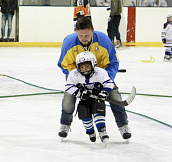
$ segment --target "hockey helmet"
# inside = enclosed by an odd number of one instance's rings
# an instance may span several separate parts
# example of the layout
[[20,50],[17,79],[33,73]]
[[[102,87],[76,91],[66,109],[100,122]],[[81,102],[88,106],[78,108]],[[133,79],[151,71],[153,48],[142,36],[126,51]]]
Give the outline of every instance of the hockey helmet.
[[[84,52],[79,53],[76,58],[76,66],[79,73],[80,71],[81,75],[88,77],[91,77],[94,73],[95,69],[97,65],[97,60],[95,56],[92,52],[88,51],[84,51]],[[85,63],[86,62],[90,62],[91,66],[91,70],[90,71],[82,72],[81,72],[79,64],[80,65],[81,63]]]
[[172,13],[169,13],[167,16],[167,22],[172,22],[172,21],[169,21],[169,18],[172,17]]

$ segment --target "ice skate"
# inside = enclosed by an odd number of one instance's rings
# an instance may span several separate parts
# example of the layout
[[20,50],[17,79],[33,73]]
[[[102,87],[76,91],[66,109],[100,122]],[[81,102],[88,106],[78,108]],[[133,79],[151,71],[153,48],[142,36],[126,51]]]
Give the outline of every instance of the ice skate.
[[58,134],[61,139],[62,142],[63,140],[63,139],[67,137],[70,127],[68,125],[64,125],[62,123]]
[[119,130],[123,138],[124,139],[125,139],[128,144],[129,142],[130,137],[131,139],[131,132],[128,125],[123,125],[125,126],[119,127]]
[[99,136],[101,140],[102,144],[103,142],[106,148],[109,138],[108,134],[107,136],[106,128],[104,127],[102,128],[100,128],[99,131]]
[[172,57],[169,56],[171,55],[166,55],[165,54],[164,59],[165,62],[169,62],[171,60],[172,62]]
[[87,133],[89,136],[91,142],[95,142],[96,140],[96,134],[94,130],[93,132],[89,133]]

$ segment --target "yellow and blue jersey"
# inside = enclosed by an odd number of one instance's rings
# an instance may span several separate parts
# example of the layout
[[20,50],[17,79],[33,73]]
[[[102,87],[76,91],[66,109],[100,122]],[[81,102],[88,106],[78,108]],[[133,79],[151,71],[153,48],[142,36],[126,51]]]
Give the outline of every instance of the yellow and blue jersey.
[[106,70],[111,79],[114,80],[115,77],[118,71],[119,64],[119,60],[117,54],[113,45],[111,41],[107,35],[103,33],[98,31],[94,31],[93,35],[92,42],[89,47],[83,47],[79,40],[76,32],[67,36],[64,40],[63,43],[61,50],[61,55],[58,62],[58,66],[62,69],[63,73],[67,75],[71,72],[70,71],[76,68],[76,56],[80,53],[84,51],[90,51],[94,53],[97,59],[97,66],[102,68]]

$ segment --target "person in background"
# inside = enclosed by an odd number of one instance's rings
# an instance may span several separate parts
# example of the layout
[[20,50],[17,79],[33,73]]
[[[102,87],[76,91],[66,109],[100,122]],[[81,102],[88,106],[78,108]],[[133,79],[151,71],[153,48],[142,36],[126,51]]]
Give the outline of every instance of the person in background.
[[96,0],[96,5],[99,6],[110,6],[110,0]]
[[136,7],[136,0],[124,0],[123,2],[123,6],[129,6]]
[[169,13],[167,16],[167,22],[165,23],[164,24],[163,30],[161,32],[161,36],[164,47],[166,47],[164,59],[164,61],[168,61],[172,60],[172,13]]
[[120,22],[121,18],[122,8],[122,4],[121,0],[111,0],[110,15],[108,19],[108,25],[107,32],[109,37],[113,44],[114,44],[114,38],[116,38],[116,42],[117,41],[115,45],[115,48],[120,48],[118,47],[122,46],[120,34],[119,29]]
[[164,0],[144,0],[144,3],[143,1],[142,6],[149,7],[167,7],[167,2]]
[[[108,141],[109,137],[107,134],[106,130],[105,121],[105,103],[104,101],[108,96],[114,85],[113,82],[108,75],[108,73],[104,69],[97,67],[97,61],[95,56],[92,52],[88,51],[84,51],[84,52],[79,53],[76,58],[76,67],[78,68],[73,69],[69,74],[66,85],[65,84],[66,89],[65,92],[75,96],[80,99],[77,110],[79,119],[81,119],[86,130],[86,134],[88,134],[91,142],[95,142],[96,140],[96,133],[94,129],[93,122],[93,118],[99,134],[99,136],[102,142],[105,143]],[[66,135],[66,132],[59,132],[59,135],[62,136]],[[98,99],[92,98],[91,99],[90,94],[95,96],[97,98],[98,96]]]
[[91,15],[90,4],[89,0],[75,0],[74,3],[74,15],[73,20],[74,26],[74,30],[75,32],[76,24],[77,20],[82,17],[87,17],[91,19]]
[[[0,6],[1,6],[2,17],[1,24],[1,37],[0,41],[2,42],[6,41],[8,42],[10,41],[10,37],[12,29],[12,23],[14,12],[17,8],[17,0],[1,0]],[[5,30],[6,22],[8,22],[7,38],[5,39],[4,40],[5,34]]]
[[[119,65],[119,60],[114,47],[111,41],[106,34],[98,31],[94,31],[93,25],[90,19],[86,17],[83,17],[77,20],[76,27],[76,32],[67,36],[64,40],[61,50],[61,54],[59,59],[58,64],[64,74],[67,75],[74,69],[76,68],[76,58],[79,53],[86,51],[90,51],[95,54],[97,61],[97,66],[102,68],[106,70],[110,78],[111,78],[113,82],[118,71]],[[71,124],[73,120],[73,113],[75,109],[76,97],[72,95],[65,91],[62,103],[62,112],[60,121],[61,125],[59,132],[59,137],[67,137]],[[132,136],[128,125],[128,119],[126,111],[124,106],[114,104],[110,103],[111,109],[115,118],[118,127],[121,134],[124,139],[128,139]],[[108,98],[117,101],[122,101],[121,96],[115,83],[114,84],[114,88],[109,94]],[[85,81],[89,82],[89,78]]]

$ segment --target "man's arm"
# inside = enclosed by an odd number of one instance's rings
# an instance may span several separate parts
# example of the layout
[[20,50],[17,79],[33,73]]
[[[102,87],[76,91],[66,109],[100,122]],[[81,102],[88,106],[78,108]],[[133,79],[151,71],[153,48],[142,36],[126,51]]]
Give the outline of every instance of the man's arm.
[[12,6],[11,7],[11,11],[14,12],[17,8],[17,3],[18,5],[17,0],[13,0]]
[[63,44],[61,49],[61,53],[58,63],[58,65],[61,69],[64,74],[68,75],[70,71],[74,69],[75,67],[76,69],[76,55],[77,55],[74,49],[75,40],[75,36],[72,34],[68,36],[64,39]]

